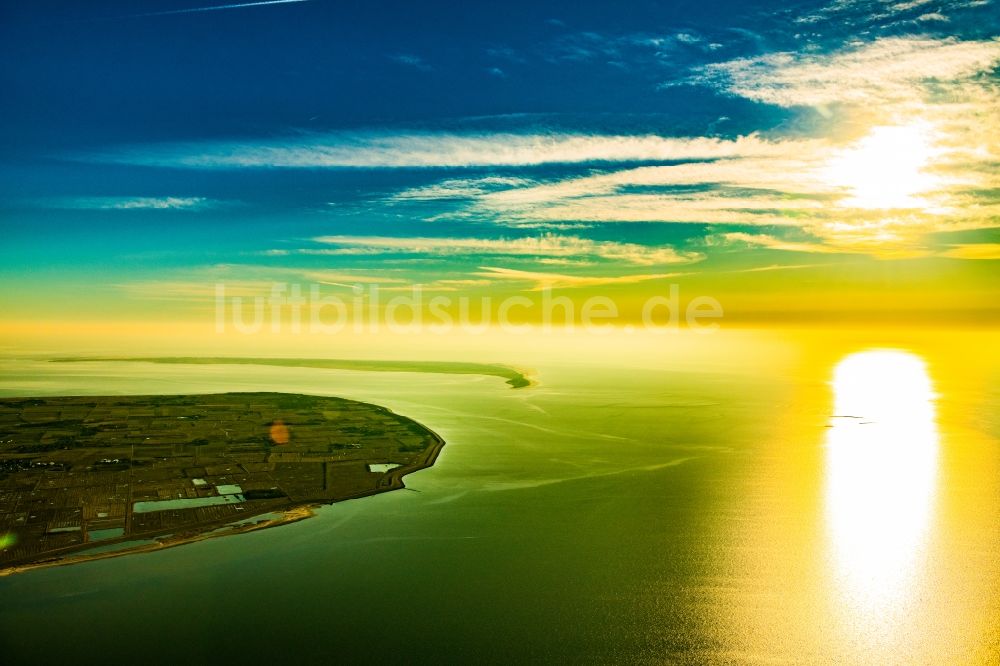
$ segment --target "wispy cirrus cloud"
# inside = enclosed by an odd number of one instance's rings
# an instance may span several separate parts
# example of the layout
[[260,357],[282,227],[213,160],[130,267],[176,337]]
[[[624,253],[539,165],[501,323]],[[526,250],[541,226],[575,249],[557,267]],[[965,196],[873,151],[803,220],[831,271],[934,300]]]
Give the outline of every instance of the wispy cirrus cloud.
[[626,285],[655,280],[668,279],[684,275],[684,273],[645,273],[629,275],[573,275],[535,271],[529,271],[499,267],[483,266],[477,274],[487,278],[532,283],[531,291],[539,291],[546,289],[558,289],[618,285]]
[[708,137],[667,137],[655,135],[601,135],[564,133],[339,132],[323,134],[301,134],[280,139],[243,142],[217,141],[163,144],[126,147],[105,152],[73,156],[86,161],[200,169],[276,168],[390,168],[524,166],[567,163],[669,161],[773,154],[778,149],[773,142],[755,135],[726,140]]
[[741,232],[731,232],[708,238],[711,244],[742,244],[774,250],[814,253],[829,253],[838,252],[837,248],[830,247],[819,242],[799,241],[787,240],[766,234],[753,234]]
[[390,287],[411,282],[389,270],[376,275],[364,269],[334,269],[271,266],[244,264],[220,264],[185,269],[176,275],[169,274],[159,279],[137,280],[113,285],[128,297],[146,300],[200,302],[204,304],[214,303],[222,288],[226,298],[237,297],[245,298],[268,297],[277,288],[284,294],[293,283],[301,289],[312,284],[351,288],[356,285],[384,285]]
[[[886,257],[912,256],[928,251],[923,237],[935,232],[994,227],[998,225],[997,205],[989,193],[995,184],[995,159],[988,143],[971,151],[952,141],[947,127],[922,120],[899,126],[874,127],[862,138],[840,144],[830,140],[790,139],[768,142],[769,154],[685,162],[677,164],[635,167],[548,180],[513,178],[447,180],[398,193],[390,199],[398,203],[414,200],[447,199],[459,202],[456,208],[439,214],[437,218],[489,220],[506,227],[645,222],[785,228],[817,239],[813,245],[794,242],[797,251],[866,253]],[[771,245],[781,241],[780,233]]]
[[[834,189],[818,185],[809,175],[821,161],[820,143],[807,141],[793,141],[781,147],[787,155],[692,162],[674,165],[630,168],[606,173],[567,178],[556,181],[484,192],[473,202],[479,213],[491,215],[506,224],[537,221],[642,222],[777,224],[795,223],[784,214],[819,209],[824,205],[822,198],[833,193]],[[788,193],[817,195],[815,199],[793,196]]]
[[430,185],[409,188],[395,194],[391,199],[401,201],[438,200],[457,199],[471,199],[495,191],[532,185],[536,182],[527,178],[503,176],[488,176],[476,178],[447,179]]
[[312,240],[326,247],[297,249],[292,252],[300,254],[340,256],[386,254],[408,254],[438,256],[502,256],[532,258],[590,258],[641,266],[695,262],[704,258],[700,253],[679,251],[669,246],[593,240],[576,236],[565,236],[548,233],[537,236],[509,239],[501,238],[347,236],[322,236]]
[[[714,151],[689,150],[707,139],[671,140],[673,146],[689,148],[675,163],[609,168],[601,172],[557,178],[496,182],[446,181],[400,192],[391,200],[449,199],[457,202],[438,217],[486,219],[505,226],[526,226],[645,222],[764,227],[773,229],[744,244],[796,251],[862,253],[885,257],[916,256],[933,252],[930,233],[998,227],[997,207],[989,192],[996,188],[996,166],[1000,159],[1000,135],[983,129],[995,127],[1000,94],[994,72],[1000,61],[1000,39],[965,40],[914,36],[877,38],[830,51],[808,50],[747,57],[701,66],[687,82],[703,84],[724,93],[780,107],[812,107],[830,115],[837,108],[843,130],[818,139],[774,136],[765,140],[756,135],[713,143]],[[905,13],[928,3],[909,3],[892,10]]]
[[64,209],[89,210],[185,210],[192,211],[218,207],[224,205],[224,202],[203,197],[190,197],[169,196],[165,197],[82,197],[49,199],[37,202],[41,207]]
[[412,54],[405,53],[401,54],[393,54],[386,57],[396,63],[422,71],[427,72],[433,69],[424,59],[419,56]]
[[[139,280],[112,285],[127,297],[149,301],[172,301],[208,304],[213,302],[217,297],[216,282],[196,279],[165,279]],[[223,283],[227,297],[249,298],[269,294],[274,282],[263,279],[240,279],[230,278]]]
[[882,0],[836,0],[818,10],[806,13],[798,13],[792,17],[793,23],[814,25],[832,22],[838,25],[846,25],[860,27],[889,29],[916,22],[937,19],[926,19],[930,15],[936,15],[948,20],[969,10],[974,10],[988,6],[992,0],[904,0],[897,2]]
[[[520,132],[386,131],[303,133],[255,141],[214,141],[131,146],[82,157],[86,160],[197,169],[332,168],[383,169],[424,167],[494,169],[492,175],[448,178],[374,198],[372,205],[411,206],[424,221],[489,222],[518,229],[577,229],[604,223],[650,222],[761,228],[761,235],[738,239],[743,245],[804,252],[860,252],[884,257],[907,256],[928,252],[927,234],[997,226],[996,204],[983,194],[995,186],[1000,142],[988,131],[998,98],[993,71],[1000,62],[1000,39],[965,40],[914,36],[877,38],[824,51],[813,48],[734,59],[698,67],[685,82],[778,107],[835,108],[850,120],[841,132],[826,132],[824,138],[753,134],[731,138],[529,131]],[[701,254],[670,248],[551,235],[532,239],[398,238],[347,235],[318,239],[318,245],[283,252],[335,256],[398,254],[425,257],[464,255],[532,257],[536,261],[615,261],[634,266],[697,260]],[[604,57],[601,48],[656,48],[656,38],[632,37],[609,41],[592,34],[583,39],[593,50],[565,52],[563,59]],[[595,165],[593,170],[566,176],[561,169],[518,171],[519,167],[562,164]],[[919,160],[894,159],[904,142],[896,136],[919,138]],[[699,34],[675,34],[668,40],[670,49],[706,42]],[[930,10],[938,5],[913,2],[894,11]]]
[[683,31],[616,34],[590,31],[576,32],[561,35],[536,47],[535,54],[539,59],[555,64],[578,63],[594,64],[601,63],[625,69],[655,65],[673,64],[682,53],[713,51],[722,46],[691,29]]
[[855,43],[833,53],[781,52],[714,63],[699,67],[690,82],[702,84],[741,97],[782,107],[810,106],[823,107],[835,104],[861,104],[922,103],[932,89],[939,94],[944,90],[954,92],[964,86],[978,87],[984,84],[974,81],[977,75],[990,71],[1000,63],[1000,39],[963,41],[952,38],[888,37],[865,43]]

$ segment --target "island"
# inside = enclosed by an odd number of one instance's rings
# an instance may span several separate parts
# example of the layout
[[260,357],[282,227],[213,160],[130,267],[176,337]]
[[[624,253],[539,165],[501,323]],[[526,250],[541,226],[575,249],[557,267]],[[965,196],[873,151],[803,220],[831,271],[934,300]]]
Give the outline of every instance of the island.
[[238,365],[256,365],[375,372],[408,372],[491,376],[503,378],[508,385],[515,389],[530,387],[536,384],[527,371],[517,369],[506,365],[454,361],[411,361],[340,359],[310,359],[263,357],[74,357],[49,359],[56,363],[103,362],[136,362],[168,364],[219,365],[223,364]]
[[403,476],[434,464],[445,441],[417,422],[379,406],[335,397],[258,392],[199,395],[95,396],[0,398],[0,573],[173,546],[208,537],[259,529],[309,517],[316,506],[403,488]]

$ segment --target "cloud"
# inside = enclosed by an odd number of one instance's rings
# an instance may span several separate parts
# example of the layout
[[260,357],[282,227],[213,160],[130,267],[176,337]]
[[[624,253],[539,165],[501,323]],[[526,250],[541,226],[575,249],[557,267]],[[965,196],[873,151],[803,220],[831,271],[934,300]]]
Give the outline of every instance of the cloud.
[[92,197],[57,199],[40,202],[44,207],[66,209],[93,210],[199,210],[221,206],[222,202],[200,197]]
[[425,292],[459,292],[472,290],[493,285],[496,281],[483,278],[439,279],[429,280],[417,278],[412,282],[398,286],[379,286],[380,291],[387,292],[406,292],[411,293],[416,289]]
[[882,237],[868,233],[858,233],[854,239],[849,236],[828,238],[820,242],[783,239],[772,235],[734,232],[709,237],[708,242],[715,245],[742,244],[772,250],[818,254],[868,254],[883,259],[908,259],[928,256],[932,254],[929,250],[906,242],[893,242],[895,238],[888,232]]
[[545,289],[571,288],[631,284],[653,280],[674,278],[686,274],[680,273],[640,274],[620,276],[585,276],[518,270],[500,267],[483,266],[478,275],[490,278],[518,281],[534,282],[532,290],[539,291]]
[[819,253],[837,252],[837,249],[815,242],[791,241],[783,240],[770,235],[735,232],[720,235],[713,238],[712,242],[725,244],[742,243],[767,249],[798,252]]
[[940,112],[931,106],[897,124],[868,125],[862,133],[844,138],[811,139],[795,138],[763,140],[753,135],[713,145],[722,156],[707,158],[690,157],[680,163],[634,167],[610,166],[601,171],[559,178],[499,176],[470,179],[448,179],[398,192],[388,199],[398,206],[414,201],[445,200],[455,202],[432,215],[429,220],[484,221],[520,229],[630,222],[648,222],[797,229],[818,240],[814,247],[797,243],[798,251],[863,253],[881,257],[912,256],[929,253],[928,233],[989,228],[1000,226],[1000,208],[995,201],[1000,145],[997,138],[982,129],[992,122],[987,98]]
[[495,46],[493,47],[488,47],[485,51],[488,56],[509,62],[519,64],[525,64],[527,61],[523,54],[509,47],[501,46]]
[[[818,159],[809,156],[813,146],[807,142],[794,142],[785,149],[790,153],[799,152],[799,157],[753,158],[690,163],[667,166],[643,167],[481,193],[473,202],[475,212],[514,227],[524,223],[571,221],[600,222],[637,222],[656,221],[678,223],[768,224],[775,225],[797,224],[802,214],[822,211],[835,189],[818,183],[809,173],[817,170]],[[796,192],[815,196],[788,196]]]
[[769,272],[787,270],[800,270],[821,267],[825,265],[821,263],[811,263],[809,264],[775,264],[743,269],[739,269],[725,272],[734,273],[748,273]]
[[908,0],[910,1],[897,3],[890,6],[890,10],[898,12],[907,11],[930,3],[933,0]]
[[[764,157],[740,157],[662,167],[632,174],[647,182],[700,183],[707,191],[696,196],[663,193],[630,195],[625,176],[613,189],[552,202],[537,215],[542,218],[639,220],[660,210],[678,223],[700,219],[707,223],[796,227],[817,242],[784,239],[784,233],[743,238],[754,246],[805,252],[861,252],[881,257],[924,256],[932,252],[926,236],[934,232],[997,227],[996,206],[988,192],[996,186],[996,165],[1000,160],[1000,141],[992,130],[1000,95],[993,73],[1000,63],[1000,39],[968,40],[923,36],[893,37],[856,41],[830,53],[813,50],[773,53],[700,66],[687,82],[705,85],[724,93],[775,106],[811,108],[826,116],[835,131],[827,131],[828,141],[805,146],[776,141],[776,154]],[[934,21],[948,18],[942,11],[930,16],[928,2],[917,0],[892,4],[843,0],[830,6],[832,12],[878,8],[894,14],[914,11],[914,20]],[[727,190],[739,190],[749,206],[733,205]],[[594,211],[590,216],[579,214],[582,207]],[[949,9],[960,8],[960,3],[947,3]]]
[[723,159],[659,166],[638,167],[603,173],[542,182],[520,179],[490,182],[488,186],[475,182],[450,180],[398,193],[393,200],[399,202],[430,196],[467,200],[467,207],[439,216],[486,218],[507,226],[528,227],[540,224],[563,224],[617,222],[661,222],[707,224],[796,225],[807,215],[821,215],[840,190],[821,181],[818,175],[824,157],[830,153],[830,145],[821,141],[795,140],[768,144],[769,156]]
[[140,146],[76,157],[87,161],[201,169],[274,168],[382,168],[527,166],[560,163],[651,161],[671,161],[771,154],[776,150],[773,142],[755,135],[728,140],[705,137],[674,138],[655,135],[602,135],[563,133],[464,133],[430,132],[395,133],[377,132],[339,132],[327,134],[303,134],[274,141],[222,142],[218,141]]
[[322,248],[307,248],[296,250],[301,254],[341,256],[380,254],[414,254],[440,256],[466,255],[483,256],[557,257],[572,258],[588,257],[643,266],[694,262],[703,258],[699,253],[678,251],[671,247],[593,240],[576,236],[562,236],[549,233],[538,236],[511,239],[400,237],[356,236],[324,236],[313,239],[318,243],[334,247]]
[[[430,221],[490,223],[516,229],[576,229],[623,222],[705,225],[714,236],[741,226],[742,245],[791,251],[861,253],[882,257],[918,256],[933,252],[928,234],[998,226],[997,206],[989,193],[997,188],[996,164],[1000,162],[1000,136],[993,132],[999,93],[991,73],[1000,61],[1000,39],[967,40],[896,36],[851,43],[838,50],[771,53],[701,66],[689,80],[722,92],[781,107],[810,107],[841,115],[842,124],[829,123],[824,138],[752,134],[731,138],[553,132],[364,131],[298,134],[256,141],[214,141],[125,147],[85,158],[96,161],[201,169],[278,168],[494,168],[492,175],[438,180],[367,202],[395,207],[391,213]],[[330,236],[318,239],[319,245],[282,251],[323,256],[414,255],[413,261],[453,255],[531,257],[536,262],[617,262],[635,266],[695,261],[702,255],[671,248],[549,234],[534,238],[396,238],[365,236]],[[613,39],[590,33],[565,41],[592,51],[564,57],[603,58],[606,49],[680,47],[703,44],[705,38],[692,32],[661,37],[637,35]],[[516,168],[555,164],[595,165],[591,171],[558,178],[556,168],[519,173]],[[938,10],[941,5],[911,1],[892,9],[917,17]]]
[[414,68],[423,71],[431,71],[433,68],[418,56],[411,54],[394,54],[387,56],[389,59],[399,64]]
[[497,176],[462,179],[447,179],[431,185],[410,188],[396,194],[390,199],[395,201],[424,200],[468,199],[474,198],[492,191],[508,188],[532,185],[535,181],[526,178]]
[[375,276],[346,270],[335,271],[327,270],[313,270],[291,269],[292,274],[302,279],[319,283],[340,286],[352,286],[356,284],[399,284],[406,283],[405,279],[390,276],[380,275]]
[[[216,283],[204,280],[176,279],[159,279],[155,280],[141,280],[113,285],[128,297],[150,301],[174,301],[211,303],[217,298]],[[235,279],[228,279],[217,284],[224,284],[226,296],[248,298],[269,294],[274,282],[265,280]]]
[[335,270],[241,264],[220,264],[185,269],[182,276],[175,277],[168,275],[161,279],[139,280],[113,285],[129,297],[147,300],[178,301],[213,303],[217,297],[217,287],[223,286],[226,297],[254,298],[270,296],[276,288],[286,293],[294,283],[307,291],[310,283],[342,287],[367,284],[380,285],[394,285],[407,284],[408,280],[390,274],[373,275],[362,270],[344,269]]
[[690,51],[702,52],[715,50],[719,45],[708,41],[691,30],[673,33],[636,33],[612,34],[590,31],[584,31],[561,35],[539,45],[535,50],[535,55],[546,63],[561,65],[584,64],[588,65],[603,64],[625,69],[669,66]]
[[958,90],[963,86],[978,87],[972,78],[994,68],[1000,61],[1000,39],[961,41],[953,38],[890,37],[863,44],[856,44],[834,53],[780,52],[700,66],[690,82],[703,84],[737,96],[783,107],[809,106],[822,107],[835,104],[920,103],[927,97],[931,84],[937,89]]
[[[837,0],[814,12],[804,14],[800,11],[795,14],[792,20],[799,24],[809,24],[832,23],[837,25],[862,29],[866,32],[879,31],[888,31],[921,20],[929,13],[940,14],[950,21],[950,16],[988,5],[991,0],[911,0],[893,3],[885,0]],[[932,8],[935,12],[927,12]]]

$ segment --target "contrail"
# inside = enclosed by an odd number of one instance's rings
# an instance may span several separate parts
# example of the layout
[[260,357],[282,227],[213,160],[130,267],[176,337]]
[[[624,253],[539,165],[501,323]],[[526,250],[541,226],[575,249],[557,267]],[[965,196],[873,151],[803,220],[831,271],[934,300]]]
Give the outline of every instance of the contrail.
[[270,5],[307,2],[312,0],[267,0],[265,1],[223,5],[195,8],[172,10],[131,15],[131,17],[145,17],[171,15],[193,13],[214,11]]

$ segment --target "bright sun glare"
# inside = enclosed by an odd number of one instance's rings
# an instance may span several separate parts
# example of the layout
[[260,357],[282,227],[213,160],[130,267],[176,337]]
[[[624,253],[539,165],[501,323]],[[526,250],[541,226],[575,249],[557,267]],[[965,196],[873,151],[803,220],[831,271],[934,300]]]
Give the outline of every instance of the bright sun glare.
[[936,145],[934,127],[926,121],[918,121],[906,125],[874,127],[867,135],[850,146],[837,152],[822,170],[821,178],[827,184],[847,190],[851,194],[839,202],[841,206],[867,209],[926,208],[929,204],[921,195],[939,188],[940,178],[926,170],[941,151]]

